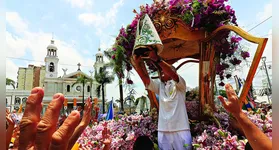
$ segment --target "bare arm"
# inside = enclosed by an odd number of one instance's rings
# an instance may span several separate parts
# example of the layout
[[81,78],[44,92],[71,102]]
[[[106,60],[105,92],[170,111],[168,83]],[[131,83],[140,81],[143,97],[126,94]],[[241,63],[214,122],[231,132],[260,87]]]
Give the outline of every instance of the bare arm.
[[232,113],[235,118],[236,118],[240,125],[252,148],[255,150],[271,150],[272,148],[272,143],[270,139],[253,123],[250,120],[242,111],[242,110],[240,107],[240,102],[236,94],[231,85],[227,84],[226,83],[225,89],[226,87],[226,92],[228,97],[228,101],[224,101],[226,100],[221,96],[218,97],[222,103],[224,107],[228,112]]
[[135,67],[135,69],[138,73],[140,77],[144,83],[145,87],[146,86],[150,84],[150,78],[148,74],[145,66],[143,62],[143,61],[140,56],[138,56],[134,55],[132,62]]
[[15,125],[15,122],[12,120],[11,115],[7,109],[6,112],[6,121],[8,121],[9,125],[6,132],[6,149],[9,149],[9,145],[11,141],[12,136]]
[[12,136],[14,128],[14,127],[15,126],[10,124],[6,132],[6,149],[8,150],[9,149],[9,145],[11,141]]
[[255,150],[263,150],[263,149],[267,150],[271,150],[272,148],[272,143],[270,139],[252,122],[251,123],[250,119],[242,112],[237,115],[234,115],[240,124],[242,129],[243,129],[244,133],[248,140],[250,144],[253,148]]

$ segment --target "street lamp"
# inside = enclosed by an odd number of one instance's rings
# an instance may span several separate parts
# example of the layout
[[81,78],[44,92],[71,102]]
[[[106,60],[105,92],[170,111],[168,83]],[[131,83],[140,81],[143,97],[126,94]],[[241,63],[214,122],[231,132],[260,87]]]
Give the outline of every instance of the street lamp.
[[267,90],[268,94],[268,98],[270,104],[269,93],[269,89],[271,89],[271,84],[270,80],[267,69],[266,64],[266,57],[264,57],[266,56],[262,57],[262,59],[264,67],[266,74],[268,82],[268,92]]

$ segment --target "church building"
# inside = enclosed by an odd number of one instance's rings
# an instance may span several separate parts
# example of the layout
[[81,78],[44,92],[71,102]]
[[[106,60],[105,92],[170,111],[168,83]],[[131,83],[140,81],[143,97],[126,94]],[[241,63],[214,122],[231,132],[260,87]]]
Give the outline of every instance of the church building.
[[[43,101],[43,112],[45,111],[54,94],[57,93],[63,93],[68,104],[66,109],[70,110],[73,109],[73,102],[76,101],[78,106],[82,104],[82,97],[84,91],[84,98],[86,102],[87,97],[97,97],[95,90],[98,84],[94,79],[93,70],[89,75],[82,71],[80,62],[77,65],[77,69],[75,72],[67,73],[67,67],[60,70],[64,72],[62,76],[58,77],[58,64],[59,62],[58,49],[55,44],[53,38],[48,46],[45,59],[45,66],[38,67],[30,64],[27,68],[20,67],[18,73],[18,82],[17,89],[6,89],[6,107],[8,107],[12,110],[18,110],[20,105],[21,104],[25,105],[27,98],[30,94],[32,88],[37,87],[43,87],[45,95]],[[93,66],[95,71],[99,71],[99,68],[104,66],[104,56],[99,47],[96,57],[96,60]],[[84,82],[77,82],[77,79],[81,76]]]

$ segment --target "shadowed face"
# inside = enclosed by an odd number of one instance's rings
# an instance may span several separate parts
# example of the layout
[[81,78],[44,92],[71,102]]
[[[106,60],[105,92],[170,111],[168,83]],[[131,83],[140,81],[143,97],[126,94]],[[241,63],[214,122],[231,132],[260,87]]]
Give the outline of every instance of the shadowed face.
[[[172,77],[163,72],[161,72],[161,80],[162,82],[166,82],[172,79]],[[175,73],[176,71],[175,67],[171,66],[172,69]]]
[[161,80],[162,82],[166,82],[172,79],[171,78],[171,77],[164,73],[162,73]]

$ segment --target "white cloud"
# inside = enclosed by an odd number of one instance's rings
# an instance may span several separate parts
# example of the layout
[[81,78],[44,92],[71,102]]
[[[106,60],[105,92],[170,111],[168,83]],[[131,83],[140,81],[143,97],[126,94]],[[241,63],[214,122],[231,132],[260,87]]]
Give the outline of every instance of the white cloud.
[[6,12],[6,20],[15,30],[19,31],[23,31],[27,29],[28,27],[28,26],[27,22],[22,19],[17,12]]
[[[38,32],[32,32],[28,30],[28,26],[21,28],[22,25],[24,25],[22,20],[20,16],[15,12],[7,12],[7,14],[13,14],[11,15],[7,15],[6,19],[9,25],[15,29],[17,29],[17,33],[20,37],[7,31],[6,32],[7,52],[7,56],[14,57],[23,57],[26,53],[27,49],[31,54],[31,55],[34,60],[43,61],[45,57],[47,52],[46,47],[50,44],[50,40],[53,34],[49,33],[46,33],[42,31]],[[82,52],[74,48],[73,44],[74,42],[68,43],[57,38],[55,40],[55,44],[58,48],[57,52],[59,59],[59,63],[58,67],[59,75],[63,75],[62,68],[68,68],[67,73],[73,72],[77,70],[76,64],[81,63],[82,65],[81,67],[84,72],[88,73],[88,70],[92,70],[93,66],[93,60],[89,59],[85,59],[82,55]],[[16,74],[15,70],[15,66],[12,62],[7,63],[7,68],[14,70],[7,70],[7,74],[10,73],[9,75]],[[27,64],[44,65],[44,62],[27,62]],[[17,66],[16,71],[19,70]]]
[[13,56],[14,57],[20,57],[24,56],[27,46],[27,42],[19,37],[15,35],[13,35],[10,33],[6,31],[6,45],[7,43],[6,55],[9,57]]
[[70,3],[72,7],[77,8],[84,8],[88,9],[92,8],[93,2],[93,0],[66,0],[66,2]]
[[78,19],[86,25],[92,25],[98,28],[105,28],[110,25],[110,26],[114,24],[115,24],[116,17],[118,10],[118,8],[124,4],[124,0],[121,0],[116,3],[104,14],[100,13],[101,12],[95,13],[84,13],[79,15],[78,18]]
[[17,82],[17,76],[18,66],[12,61],[10,59],[6,59],[6,77],[11,79]]
[[272,5],[271,1],[264,6],[264,11],[263,12],[259,12],[257,15],[257,18],[261,21],[265,20],[266,19],[271,16],[272,16]]

